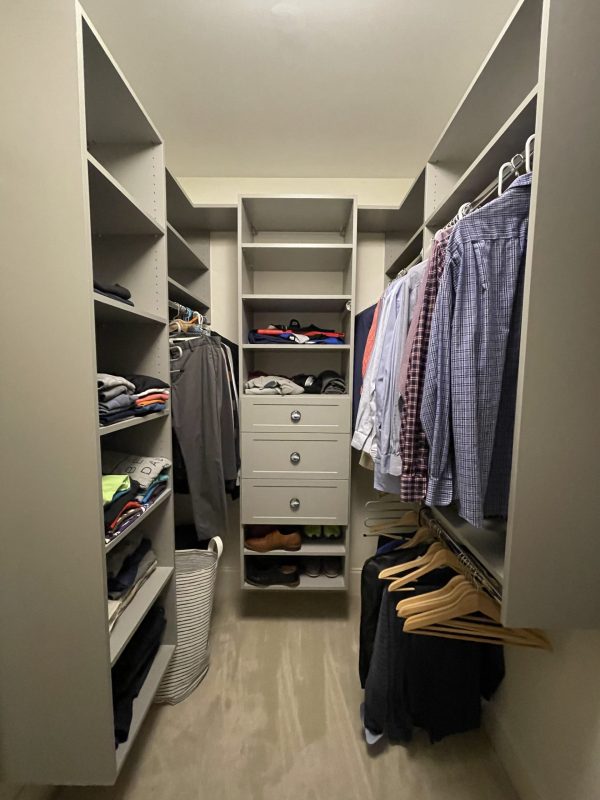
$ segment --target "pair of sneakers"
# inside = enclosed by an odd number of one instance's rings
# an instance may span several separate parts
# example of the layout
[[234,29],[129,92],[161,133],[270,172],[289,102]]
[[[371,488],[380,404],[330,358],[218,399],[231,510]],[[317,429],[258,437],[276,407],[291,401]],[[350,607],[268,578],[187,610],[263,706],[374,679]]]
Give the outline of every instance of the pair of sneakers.
[[341,558],[333,556],[331,557],[312,557],[304,559],[304,571],[307,576],[312,577],[317,577],[321,575],[331,578],[335,578],[342,574],[343,565]]
[[304,528],[304,535],[308,538],[312,539],[317,538],[336,539],[342,537],[342,530],[341,526],[333,525],[306,525]]

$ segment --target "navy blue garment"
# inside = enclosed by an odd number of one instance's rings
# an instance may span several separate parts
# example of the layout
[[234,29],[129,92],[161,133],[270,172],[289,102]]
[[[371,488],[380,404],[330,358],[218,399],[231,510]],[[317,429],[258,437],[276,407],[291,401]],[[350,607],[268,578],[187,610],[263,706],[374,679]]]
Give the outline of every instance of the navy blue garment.
[[354,345],[354,360],[352,425],[353,431],[355,426],[360,398],[360,394],[362,387],[362,364],[364,352],[368,335],[373,321],[376,305],[373,305],[356,315],[355,320]]

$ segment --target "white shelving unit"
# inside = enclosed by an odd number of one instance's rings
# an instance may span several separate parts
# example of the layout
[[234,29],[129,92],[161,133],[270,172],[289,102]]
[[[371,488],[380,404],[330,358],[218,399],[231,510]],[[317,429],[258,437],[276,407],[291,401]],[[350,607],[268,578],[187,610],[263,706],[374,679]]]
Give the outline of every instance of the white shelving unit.
[[[434,508],[434,516],[503,586],[502,616],[505,624],[524,627],[597,626],[600,622],[600,599],[596,568],[595,511],[589,499],[596,496],[594,452],[586,438],[586,427],[596,415],[594,377],[587,366],[597,361],[591,332],[597,315],[591,287],[596,261],[594,201],[599,171],[592,157],[600,130],[600,114],[583,99],[591,95],[599,56],[591,27],[599,19],[597,4],[586,0],[575,16],[566,0],[521,0],[449,121],[399,209],[358,208],[359,230],[384,232],[386,236],[386,274],[391,278],[427,250],[436,231],[453,218],[462,204],[474,199],[497,178],[499,166],[524,149],[526,138],[535,132],[532,195],[529,229],[510,503],[507,523],[488,520],[483,528],[474,528],[459,517],[451,507]],[[566,586],[559,575],[577,576]],[[561,583],[560,604],[556,604],[556,586]]]
[[[170,489],[119,538],[105,545],[101,480],[101,450],[106,449],[171,458],[170,411],[99,426],[96,371],[118,374],[141,373],[169,381],[164,149],[163,141],[83,10],[73,0],[59,0],[47,15],[29,0],[7,9],[13,38],[9,54],[16,64],[27,60],[23,75],[37,74],[37,83],[24,81],[7,112],[12,119],[27,119],[27,129],[7,131],[19,172],[3,174],[16,208],[28,197],[28,214],[5,241],[7,260],[19,266],[6,296],[16,291],[31,318],[39,321],[37,341],[20,338],[30,358],[20,378],[23,395],[9,415],[24,459],[12,466],[20,484],[35,487],[36,501],[25,506],[17,484],[13,496],[22,513],[2,559],[12,564],[28,561],[14,588],[15,596],[31,598],[2,620],[3,644],[0,660],[0,683],[5,687],[0,724],[2,780],[18,783],[113,785],[140,728],[176,645],[173,512]],[[111,671],[155,601],[164,605],[167,623],[159,652],[133,706],[134,720],[127,743],[115,749]],[[108,633],[106,558],[134,529],[150,539],[159,564]],[[93,291],[93,278],[102,283],[117,282],[131,290],[133,307]],[[42,388],[58,391],[56,401],[38,405],[35,415],[28,401]],[[18,234],[21,254],[11,251]],[[27,654],[40,653],[34,664]]]
[[[306,523],[340,524],[345,534],[340,540],[312,542],[307,538],[297,553],[274,551],[264,555],[291,558],[302,568],[304,558],[336,556],[343,559],[344,573],[336,578],[312,578],[302,573],[297,591],[343,590],[347,587],[349,530],[348,525],[353,326],[354,318],[352,310],[355,282],[356,212],[353,198],[296,196],[241,197],[239,209],[240,373],[242,449],[241,544],[242,588],[256,589],[245,581],[246,565],[260,555],[244,547],[245,527],[250,524],[291,525],[297,520],[300,531]],[[318,374],[328,368],[344,376],[348,391],[343,395],[300,395],[293,397],[272,397],[243,395],[243,385],[252,370],[291,376],[299,373]],[[292,319],[346,332],[343,345],[248,344],[248,331],[271,323],[286,324]],[[335,447],[334,462],[326,473],[317,471],[314,448]],[[270,475],[266,489],[253,465],[265,456],[274,463],[265,465],[261,476]],[[303,508],[314,499],[320,510],[309,513]],[[304,461],[295,473],[288,468],[297,459]],[[332,428],[338,436],[333,442],[325,439]],[[304,417],[295,430],[293,419]],[[304,506],[294,516],[295,503]],[[265,433],[270,445],[264,450]],[[322,480],[334,476],[334,482]]]

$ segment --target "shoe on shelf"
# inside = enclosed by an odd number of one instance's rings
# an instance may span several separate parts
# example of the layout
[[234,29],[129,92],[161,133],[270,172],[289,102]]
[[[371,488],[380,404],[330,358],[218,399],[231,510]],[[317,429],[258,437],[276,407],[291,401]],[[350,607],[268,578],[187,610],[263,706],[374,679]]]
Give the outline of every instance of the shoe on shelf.
[[323,530],[322,526],[318,525],[305,525],[304,528],[304,535],[309,538],[320,538],[323,534]]
[[304,571],[307,576],[313,578],[317,577],[321,574],[322,570],[322,559],[318,557],[312,557],[304,559]]
[[266,553],[275,550],[282,550],[292,552],[300,550],[302,542],[301,536],[298,531],[293,531],[289,533],[285,533],[277,529],[272,529],[265,535],[258,537],[247,538],[245,541],[245,547],[250,550],[260,553]]
[[269,559],[264,563],[258,559],[249,558],[246,564],[246,582],[254,586],[265,588],[270,586],[281,585],[293,588],[298,586],[300,582],[298,569],[297,565],[279,563],[273,559]]
[[323,528],[323,534],[325,538],[330,539],[336,539],[342,537],[342,530],[341,526],[331,525],[324,525]]
[[334,578],[339,576],[342,572],[342,559],[338,557],[324,557],[323,560],[323,573],[326,577],[330,578]]

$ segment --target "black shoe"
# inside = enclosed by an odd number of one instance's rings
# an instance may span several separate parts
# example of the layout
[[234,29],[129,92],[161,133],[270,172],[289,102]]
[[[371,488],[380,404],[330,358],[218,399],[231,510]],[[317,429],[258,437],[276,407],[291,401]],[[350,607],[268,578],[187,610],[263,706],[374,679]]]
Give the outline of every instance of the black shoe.
[[288,586],[293,588],[298,586],[300,582],[298,569],[296,565],[273,563],[252,563],[259,560],[253,558],[248,560],[246,567],[246,582],[254,586],[261,587],[280,585]]

